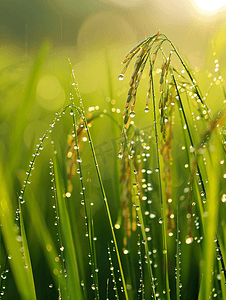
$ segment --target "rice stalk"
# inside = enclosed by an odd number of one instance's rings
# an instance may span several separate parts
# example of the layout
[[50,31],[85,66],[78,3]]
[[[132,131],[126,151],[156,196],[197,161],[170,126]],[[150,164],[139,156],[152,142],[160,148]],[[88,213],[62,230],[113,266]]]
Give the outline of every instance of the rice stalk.
[[[187,131],[188,135],[183,131],[187,154],[188,161],[190,162],[190,173],[189,187],[184,190],[188,194],[187,199],[189,222],[189,233],[186,239],[187,244],[193,242],[192,223],[193,209],[190,200],[193,195],[198,205],[198,214],[202,221],[201,231],[207,232],[204,217],[204,202],[203,197],[207,198],[206,187],[202,176],[206,177],[207,182],[210,170],[204,165],[200,167],[195,153],[202,152],[198,146],[195,147],[194,136],[189,124],[186,110],[181,97],[182,92],[186,92],[187,101],[189,95],[193,101],[198,113],[197,120],[202,120],[206,129],[205,136],[209,139],[211,134],[217,123],[217,119],[212,120],[211,112],[203,101],[205,100],[194,76],[170,40],[164,35],[158,33],[154,41],[158,44],[153,49],[153,38],[147,39],[139,44],[134,50],[129,52],[123,63],[130,63],[131,53],[138,53],[129,85],[128,97],[127,98],[123,115],[124,121],[119,157],[123,157],[123,152],[125,152],[124,144],[126,144],[126,135],[129,130],[130,118],[135,116],[134,109],[137,91],[144,68],[149,57],[150,65],[149,79],[145,112],[149,112],[149,105],[152,94],[155,132],[156,153],[157,169],[159,173],[159,186],[160,204],[163,222],[162,231],[163,248],[167,253],[166,227],[165,229],[166,215],[168,218],[168,234],[173,235],[174,224],[173,219],[174,214],[170,207],[171,199],[171,189],[172,185],[170,161],[171,161],[171,146],[173,138],[173,112],[174,104],[177,104],[182,126]],[[157,55],[161,52],[163,57],[163,61],[160,72],[159,86],[160,88],[159,117],[156,112],[156,94],[154,85],[153,70]],[[184,68],[183,72],[187,75],[188,79],[174,68],[171,63],[171,57],[174,52]],[[168,42],[172,49],[167,59],[161,48],[164,42]],[[169,291],[169,284],[167,272],[168,265],[166,256],[165,267],[165,272],[164,276],[166,285],[167,297],[170,298]],[[118,77],[121,81],[127,68],[127,64]],[[180,76],[180,80],[176,80],[174,73],[176,73]],[[199,175],[199,181],[195,180],[195,174]],[[202,138],[200,143],[204,142],[203,147],[206,143]],[[161,133],[161,139],[158,134],[159,130]],[[210,159],[213,155],[209,151]],[[198,183],[201,187],[202,191],[199,190]],[[158,116],[161,124],[158,125]],[[161,156],[159,156],[159,144],[160,146],[160,152]],[[187,105],[190,107],[189,100]],[[200,138],[196,135],[196,139]],[[199,224],[196,228],[199,229]]]

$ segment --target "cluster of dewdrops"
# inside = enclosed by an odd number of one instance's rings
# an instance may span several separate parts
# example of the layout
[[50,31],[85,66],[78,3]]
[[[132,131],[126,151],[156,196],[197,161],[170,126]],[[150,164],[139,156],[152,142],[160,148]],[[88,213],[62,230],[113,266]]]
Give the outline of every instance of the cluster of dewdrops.
[[[6,285],[5,287],[4,281],[6,280],[8,272],[10,271],[6,268],[6,269],[2,271],[1,275],[1,279],[2,281],[0,294],[0,298],[1,300],[3,295],[4,297],[5,291]],[[8,259],[11,259],[11,256],[8,256]]]
[[[23,195],[25,191],[26,185],[31,183],[30,177],[32,176],[32,172],[34,169],[35,162],[36,158],[40,155],[40,152],[44,149],[43,144],[44,140],[47,139],[48,139],[48,134],[51,134],[56,122],[60,121],[61,115],[64,115],[66,110],[68,106],[65,106],[67,107],[61,109],[60,111],[56,113],[56,117],[53,119],[52,123],[50,123],[49,127],[46,131],[43,136],[39,138],[40,143],[36,145],[36,148],[35,153],[32,154],[32,159],[29,164],[29,169],[26,173],[27,176],[25,180],[24,179],[24,183],[20,192],[19,199],[20,203],[22,204],[26,201],[23,199]],[[54,144],[53,140],[51,143]],[[53,152],[56,153],[56,150]]]
[[[110,266],[111,278],[112,276],[113,290],[115,295],[114,295],[117,300],[119,296],[118,295],[116,280],[115,273],[115,269],[113,265],[111,253],[110,247],[108,247],[108,257]],[[121,287],[121,292],[123,292],[123,287]],[[119,281],[121,281],[121,278],[119,278]],[[115,251],[114,247],[113,250],[114,251]],[[120,271],[118,270],[117,270],[118,272]]]
[[[55,125],[56,122],[60,120],[62,114],[65,114],[65,110],[66,110],[68,106],[65,106],[67,107],[61,109],[60,112],[56,113],[56,116],[42,137],[39,138],[40,143],[36,145],[36,148],[35,153],[32,154],[32,159],[29,164],[29,168],[27,172],[26,173],[26,179],[25,179],[19,194],[18,198],[21,205],[25,204],[24,196],[25,190],[27,186],[27,185],[31,184],[31,182],[30,178],[34,169],[35,165],[36,158],[40,155],[40,152],[44,149],[43,144],[44,140],[48,138],[48,134],[50,134]],[[15,214],[15,226],[18,231],[19,229],[20,209],[18,208],[17,207]],[[9,271],[7,267],[6,269],[1,272],[1,276],[2,280],[5,280]],[[2,284],[2,288],[0,292],[0,299],[4,294],[5,290],[5,286],[6,285]],[[18,242],[22,242],[22,236],[18,234],[19,235],[15,238]],[[47,245],[47,250],[51,248],[51,245]],[[7,256],[9,260],[13,257],[10,255]],[[28,268],[27,264],[25,262],[24,267],[24,268]],[[24,254],[23,250],[23,247],[21,247],[21,251],[23,255]],[[50,288],[54,285],[50,284]],[[22,257],[23,261],[24,259],[24,255]],[[56,153],[56,151],[53,152]]]
[[[55,217],[54,225],[57,227],[57,233],[56,231],[57,240],[59,247],[60,253],[56,258],[55,256],[55,261],[57,262],[61,261],[61,266],[60,273],[64,275],[65,279],[67,276],[67,271],[65,267],[65,259],[63,256],[64,247],[61,243],[60,237],[59,234],[59,217],[56,204],[56,194],[55,177],[53,168],[54,168],[52,160],[50,160],[50,167],[51,185],[51,189],[53,192],[52,198],[54,201],[52,208],[54,209]],[[52,251],[52,246],[49,244],[47,244],[46,247],[47,251]],[[59,272],[57,271],[59,270],[55,269],[53,270],[54,274],[57,274]],[[53,288],[53,284],[49,284],[49,288]]]
[[137,243],[138,247],[138,251],[137,251],[139,259],[138,261],[140,273],[140,282],[138,290],[138,298],[139,300],[141,296],[143,300],[145,295],[144,284],[144,277],[142,263],[141,246],[140,238],[140,234],[138,234],[138,239],[139,239]]
[[[86,213],[86,209],[85,192],[85,187],[83,181],[82,170],[81,168],[82,160],[80,156],[79,150],[79,146],[75,144],[74,149],[77,150],[78,156],[77,161],[79,165],[79,167],[76,171],[79,176],[81,187],[80,195],[82,196],[81,205],[85,207],[84,214],[86,231],[85,236],[87,239],[89,236],[89,232],[88,217]],[[99,269],[95,267],[93,260],[92,262],[92,257],[90,252],[88,255],[89,260],[88,262],[91,267],[94,268],[94,272],[98,273]],[[97,296],[99,296],[99,289],[97,285],[93,283],[91,286],[91,289],[96,291],[97,292]],[[90,107],[88,112],[91,112],[95,110],[99,110],[98,106],[94,107]],[[65,197],[71,197],[71,193],[67,192],[64,196]],[[87,131],[87,130],[86,126],[84,129],[84,124],[80,124],[79,126]],[[85,283],[84,285],[84,281],[81,281],[81,285],[84,289]],[[87,137],[83,137],[83,142],[87,141]],[[71,135],[75,138],[75,132],[74,130]],[[98,237],[93,237],[93,241],[96,242],[97,238]],[[71,110],[70,115],[74,116],[74,112],[72,111]],[[94,276],[93,271],[90,276],[91,276],[92,279]],[[78,125],[74,124],[74,126],[75,130]],[[90,204],[92,207],[94,204],[92,201]],[[83,117],[82,120],[85,121],[85,117]],[[89,139],[89,143],[91,142]]]

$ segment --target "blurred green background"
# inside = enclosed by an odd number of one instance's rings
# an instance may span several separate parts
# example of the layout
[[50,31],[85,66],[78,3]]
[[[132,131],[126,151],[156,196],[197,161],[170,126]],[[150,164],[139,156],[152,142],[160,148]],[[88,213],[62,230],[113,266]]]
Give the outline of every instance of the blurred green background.
[[[47,0],[33,1],[10,1],[1,1],[0,19],[1,43],[0,71],[1,81],[1,109],[0,113],[1,121],[1,137],[2,151],[8,152],[11,137],[9,133],[21,104],[22,99],[27,98],[28,105],[24,104],[28,112],[23,118],[23,144],[26,151],[31,145],[35,136],[40,136],[51,118],[50,114],[57,111],[64,105],[69,103],[70,81],[70,73],[67,58],[71,59],[85,103],[85,107],[98,105],[102,109],[109,107],[109,97],[116,101],[115,107],[122,109],[124,105],[128,80],[118,82],[117,77],[121,70],[121,62],[125,54],[138,42],[148,36],[155,34],[158,30],[168,36],[178,48],[193,70],[200,71],[197,75],[201,88],[206,91],[214,77],[215,59],[219,59],[220,71],[223,75],[225,71],[225,45],[226,25],[225,20],[226,8],[211,13],[201,10],[192,0],[188,1],[119,1],[115,0],[109,1],[68,1]],[[48,44],[40,55],[40,63],[33,82],[33,91],[25,91],[34,63],[33,59],[44,42]],[[212,52],[216,52],[215,58]]]
[[[35,147],[53,119],[56,112],[70,102],[70,69],[68,63],[68,57],[70,58],[77,77],[85,108],[94,107],[111,111],[118,122],[122,125],[122,115],[127,93],[129,76],[121,83],[117,78],[122,68],[121,62],[128,51],[141,40],[154,34],[159,30],[170,38],[194,71],[204,95],[215,76],[215,59],[219,61],[221,75],[224,77],[226,70],[225,57],[226,45],[226,8],[210,14],[198,8],[193,1],[179,1],[137,0],[133,1],[105,0],[101,1],[95,0],[45,0],[9,0],[0,2],[0,147],[1,163],[4,169],[10,195],[15,209],[17,204],[16,200]],[[117,126],[113,126],[109,118],[105,117],[95,121],[91,129],[101,171],[111,207],[114,222],[116,221],[119,202],[116,200],[119,194],[114,160],[119,148],[121,130]],[[41,208],[51,232],[54,232],[54,215],[52,209],[49,170],[49,158],[53,149],[48,141],[45,145],[45,150],[39,158],[32,180],[35,184],[30,188]],[[38,299],[53,299],[57,294],[57,288],[51,290],[48,285],[52,283],[50,271],[42,263],[45,259],[32,230],[31,221],[27,215],[26,223],[29,229],[27,233],[33,265]],[[95,205],[94,209],[97,238],[109,235],[108,229],[102,226],[104,211],[101,202],[97,178],[95,174],[90,153],[84,145],[85,161],[83,158],[84,178],[91,178],[90,188]],[[67,135],[72,129],[71,118],[67,115],[52,134],[63,165],[66,159]],[[87,247],[84,240],[84,222],[80,207],[79,183],[75,179],[73,197],[79,200],[75,206],[74,225],[83,244]],[[215,112],[222,106],[222,92],[214,82],[208,106]],[[15,292],[14,281],[10,272],[8,280],[5,299],[19,299]],[[106,257],[99,260],[99,265],[109,273],[109,267],[102,262],[107,261],[107,251],[98,244],[99,257]],[[149,126],[144,118],[136,117],[136,125],[148,131]],[[90,276],[86,272],[88,251],[85,247],[83,255],[85,267],[81,272],[85,278]],[[141,105],[135,109],[138,114],[143,112],[145,105],[140,92]],[[146,92],[146,83],[144,75],[143,96]],[[194,266],[187,266],[185,270],[191,270]],[[100,284],[105,288],[106,280]],[[177,184],[182,185],[185,179]]]

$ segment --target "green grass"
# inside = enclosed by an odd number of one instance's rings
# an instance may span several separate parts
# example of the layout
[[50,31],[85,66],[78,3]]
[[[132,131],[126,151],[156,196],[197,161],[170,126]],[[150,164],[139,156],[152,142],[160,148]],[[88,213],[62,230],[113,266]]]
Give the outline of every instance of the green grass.
[[[214,94],[203,97],[200,83],[170,40],[163,34],[157,34],[141,42],[128,53],[123,62],[125,66],[119,76],[120,82],[127,76],[134,58],[134,67],[129,82],[127,98],[115,85],[111,59],[106,54],[108,96],[106,103],[94,102],[102,93],[81,96],[71,61],[65,65],[67,100],[68,105],[60,109],[50,120],[48,111],[42,110],[43,124],[49,122],[37,143],[37,136],[30,137],[30,148],[26,149],[24,142],[29,119],[35,119],[36,91],[46,63],[49,46],[43,45],[34,61],[18,110],[8,114],[13,117],[10,143],[6,138],[1,154],[0,179],[0,220],[1,226],[0,287],[1,299],[189,299],[226,299],[225,285],[226,277],[225,264],[226,230],[225,225],[226,179],[224,81],[220,76],[212,81],[220,91],[217,108],[211,111]],[[125,106],[118,104],[117,96],[126,99]],[[10,97],[10,85],[6,84],[5,95]],[[1,117],[6,123],[8,116],[6,110]],[[17,73],[17,64],[11,68]],[[118,113],[123,109],[123,117]],[[7,72],[3,69],[0,76]]]

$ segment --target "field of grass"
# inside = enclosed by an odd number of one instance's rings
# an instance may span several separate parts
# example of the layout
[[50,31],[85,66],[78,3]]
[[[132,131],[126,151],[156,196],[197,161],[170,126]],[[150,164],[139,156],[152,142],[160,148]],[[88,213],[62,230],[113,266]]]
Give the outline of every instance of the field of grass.
[[[212,53],[212,64],[209,71],[193,71],[180,55],[177,49],[168,37],[158,33],[139,43],[128,52],[123,61],[123,69],[119,72],[120,65],[114,65],[124,58],[110,51],[101,55],[97,52],[95,61],[73,63],[73,52],[69,60],[63,49],[53,51],[48,43],[44,43],[35,57],[25,57],[7,48],[2,48],[0,76],[1,83],[0,140],[0,274],[0,299],[73,299],[157,299],[186,300],[226,299],[226,271],[225,267],[226,227],[226,112],[225,108],[226,98],[225,83],[216,53]],[[100,87],[97,77],[104,83]]]

